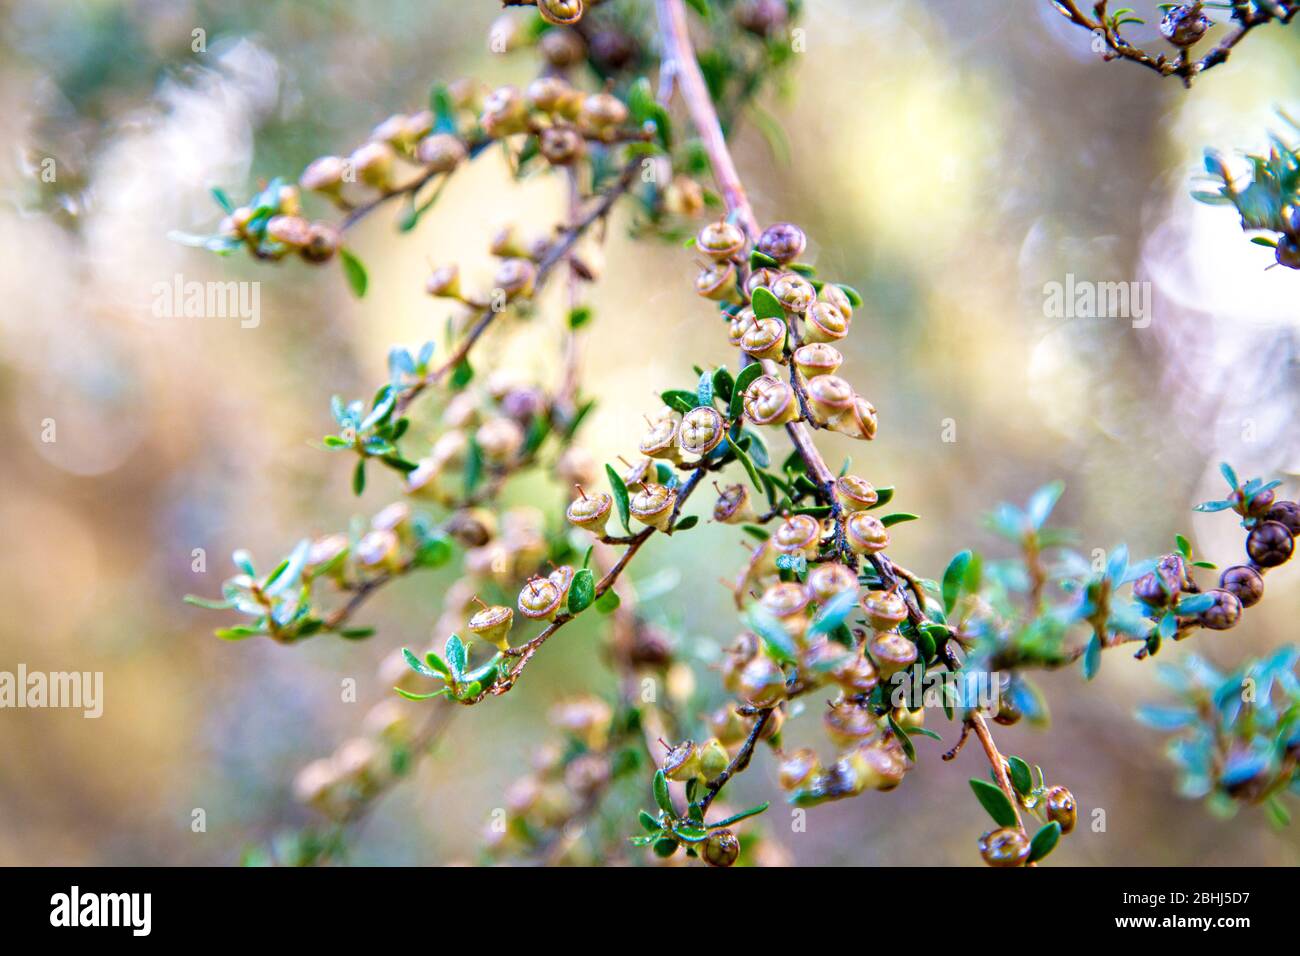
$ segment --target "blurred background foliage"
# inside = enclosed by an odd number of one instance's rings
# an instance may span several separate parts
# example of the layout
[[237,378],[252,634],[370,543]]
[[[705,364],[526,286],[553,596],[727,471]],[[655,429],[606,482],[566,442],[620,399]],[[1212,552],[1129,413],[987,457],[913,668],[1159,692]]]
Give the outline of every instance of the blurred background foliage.
[[[413,235],[400,236],[382,213],[350,239],[371,270],[371,294],[355,301],[338,270],[220,260],[167,241],[168,230],[207,231],[217,218],[209,187],[245,196],[261,177],[294,176],[316,155],[347,148],[389,113],[422,107],[432,83],[472,75],[495,85],[532,76],[531,57],[492,55],[485,40],[496,2],[17,1],[0,5],[0,411],[1,669],[105,671],[105,713],[98,721],[70,711],[0,711],[0,863],[234,863],[242,846],[309,819],[289,795],[295,768],[331,750],[388,691],[373,670],[391,648],[428,643],[441,585],[427,575],[401,582],[362,615],[381,632],[362,644],[323,638],[294,648],[213,640],[211,615],[179,603],[183,592],[215,593],[236,545],[269,563],[305,533],[332,531],[400,494],[387,473],[356,503],[339,460],[309,446],[330,427],[329,396],[373,393],[390,343],[416,345],[442,330],[445,308],[421,293],[429,261],[485,271],[472,257],[503,222],[549,223],[563,210],[562,181],[547,175],[517,187],[494,151],[461,174]],[[735,148],[762,221],[792,218],[807,228],[821,272],[859,287],[869,303],[843,347],[856,385],[880,409],[880,437],[856,453],[855,472],[899,489],[895,504],[924,518],[899,528],[891,554],[932,578],[960,547],[991,548],[982,514],[1058,476],[1068,483],[1057,519],[1082,529],[1085,551],[1126,541],[1137,554],[1168,550],[1180,530],[1212,561],[1235,561],[1240,538],[1232,520],[1189,510],[1217,490],[1216,462],[1231,459],[1242,473],[1285,476],[1292,497],[1300,468],[1299,279],[1243,238],[1232,212],[1193,203],[1188,187],[1204,146],[1264,148],[1278,108],[1300,102],[1300,30],[1262,29],[1191,92],[1123,64],[1100,64],[1081,34],[1043,4],[809,0],[788,95],[765,104],[785,132],[771,141],[750,118],[739,123]],[[1053,729],[1003,729],[1003,749],[1040,764],[1079,799],[1080,831],[1056,852],[1059,864],[1297,864],[1300,834],[1274,831],[1258,810],[1221,823],[1177,795],[1162,737],[1132,720],[1136,705],[1162,696],[1149,667],[1117,654],[1087,688],[1076,669],[1045,678]],[[479,830],[545,729],[536,716],[564,693],[611,688],[588,623],[546,648],[515,692],[457,717],[450,735],[369,822],[352,859],[373,864],[473,860]],[[673,244],[636,245],[613,229],[586,358],[587,392],[602,397],[584,440],[602,460],[628,448],[657,391],[691,382],[690,366],[733,361],[708,306],[692,296],[691,255]],[[920,740],[921,764],[900,790],[813,810],[806,833],[792,834],[779,799],[766,820],[771,837],[798,863],[979,863],[972,844],[985,823],[965,781],[984,772],[974,749],[944,765],[939,745]],[[633,579],[681,580],[651,605],[678,628],[696,671],[691,710],[718,699],[710,662],[738,625],[717,571],[742,557],[732,530],[709,524],[676,541],[655,541]],[[152,317],[151,287],[178,274],[193,279],[260,279],[262,322]],[[1225,668],[1293,639],[1300,579],[1288,568],[1242,629],[1196,637],[1194,649]],[[1081,280],[1152,282],[1152,323],[1046,317],[1042,288],[1070,274]],[[544,371],[543,326],[492,340],[501,362]],[[765,753],[731,796],[747,803],[780,796]],[[518,482],[506,500],[561,504],[559,491]],[[791,744],[816,741],[815,718],[787,724]],[[358,703],[340,701],[343,679],[357,679]],[[57,160],[57,182],[40,182],[45,157]],[[193,808],[206,810],[207,833],[191,832]],[[41,442],[43,420],[57,422],[57,442]],[[1089,827],[1095,807],[1106,810],[1105,833]],[[194,548],[205,549],[207,572],[193,572]],[[206,31],[206,52],[191,49],[194,29]],[[828,460],[849,453],[827,438]]]

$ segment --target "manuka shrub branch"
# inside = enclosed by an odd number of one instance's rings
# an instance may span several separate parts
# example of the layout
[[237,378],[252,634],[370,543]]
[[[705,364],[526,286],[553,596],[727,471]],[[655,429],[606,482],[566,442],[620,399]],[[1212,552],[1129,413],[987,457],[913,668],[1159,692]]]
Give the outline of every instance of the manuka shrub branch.
[[[219,602],[201,602],[245,617],[218,635],[292,642],[323,633],[366,637],[354,617],[391,580],[455,563],[431,646],[393,651],[379,675],[398,694],[371,710],[360,733],[299,772],[294,790],[327,821],[252,854],[251,862],[322,863],[346,853],[348,831],[441,735],[451,714],[510,692],[548,642],[579,617],[599,624],[618,690],[612,701],[578,689],[547,715],[558,739],[542,748],[489,824],[485,859],[591,863],[631,851],[646,860],[682,856],[720,866],[777,859],[756,818],[769,806],[725,807],[726,787],[765,748],[778,760],[780,785],[798,808],[898,788],[941,735],[926,725],[926,709],[941,711],[958,737],[942,758],[953,760],[973,736],[989,764],[970,789],[995,824],[977,843],[990,866],[1037,865],[1074,829],[1080,810],[1071,792],[1026,758],[1001,754],[989,725],[1047,724],[1048,706],[1028,672],[1077,664],[1091,680],[1106,650],[1132,644],[1139,659],[1200,631],[1232,629],[1263,596],[1265,573],[1291,557],[1300,509],[1276,497],[1277,482],[1243,481],[1225,464],[1226,496],[1200,508],[1237,514],[1247,556],[1204,588],[1195,576],[1217,570],[1179,534],[1174,551],[1137,562],[1121,544],[1095,567],[1049,519],[1065,487],[1048,483],[1023,506],[998,505],[988,526],[1011,550],[1005,558],[962,549],[934,580],[891,560],[892,537],[926,527],[850,462],[832,471],[816,445],[818,431],[871,442],[882,428],[875,405],[857,389],[838,345],[874,315],[857,290],[806,260],[807,238],[797,223],[758,224],[729,151],[727,130],[756,111],[756,95],[788,62],[796,4],[773,0],[695,1],[696,30],[709,44],[696,55],[684,0],[656,0],[653,22],[637,4],[538,0],[535,14],[494,24],[493,42],[540,51],[543,72],[524,89],[482,90],[467,81],[435,88],[429,110],[391,116],[347,156],[317,158],[293,186],[272,182],[242,207],[229,203],[216,234],[195,241],[224,254],[244,249],[260,260],[341,261],[354,292],[366,292],[366,270],[341,239],[354,222],[391,201],[406,231],[431,209],[450,175],[488,148],[504,149],[517,176],[553,172],[571,196],[567,218],[536,233],[510,226],[491,242],[497,265],[490,284],[476,287],[452,263],[435,267],[424,289],[453,309],[445,342],[389,351],[389,376],[370,401],[335,399],[324,447],[350,457],[353,491],[363,495],[371,466],[391,468],[408,497],[341,532],[303,541],[265,575],[243,551]],[[615,462],[597,462],[579,441],[594,399],[581,393],[578,359],[593,313],[582,290],[600,276],[592,250],[618,203],[634,209],[633,234],[682,241],[695,263],[694,287],[735,360],[682,368]],[[1295,651],[1225,679],[1203,667],[1180,687],[1188,703],[1153,722],[1184,734],[1177,755],[1200,793],[1264,804],[1280,819],[1282,792],[1296,789]],[[741,628],[720,657],[721,684],[732,699],[699,719],[684,709],[683,664],[647,580],[631,588],[626,571],[650,539],[687,536],[703,517],[735,527],[747,555],[728,577]],[[555,383],[523,379],[495,363],[492,342],[523,318],[556,325],[562,371]],[[786,749],[782,730],[799,697],[820,696],[827,748]],[[502,506],[501,489],[528,472],[546,473],[565,495],[550,508]],[[570,290],[563,315],[544,316],[536,298],[558,276]],[[1261,4],[1233,4],[1243,30],[1290,14]],[[573,835],[602,812],[614,817],[615,841]],[[1111,49],[1123,49],[1124,12],[1109,14],[1097,5]],[[334,209],[338,221],[305,217],[303,189]],[[1232,699],[1241,679],[1257,688],[1248,706]],[[1184,56],[1169,70],[1188,79],[1199,70]],[[704,488],[714,497],[702,515],[691,503]],[[662,61],[655,85],[646,74],[656,55]]]

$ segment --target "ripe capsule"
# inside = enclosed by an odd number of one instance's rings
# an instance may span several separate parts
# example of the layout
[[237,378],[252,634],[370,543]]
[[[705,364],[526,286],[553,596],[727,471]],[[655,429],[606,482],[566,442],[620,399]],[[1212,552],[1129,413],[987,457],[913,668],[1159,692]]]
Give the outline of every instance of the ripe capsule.
[[495,605],[485,607],[473,615],[467,623],[467,628],[474,636],[505,651],[509,646],[507,637],[513,622],[514,610],[505,606]]
[[630,515],[640,522],[661,531],[666,531],[675,509],[677,498],[677,492],[659,484],[652,483],[644,485],[629,503]]
[[809,783],[822,769],[818,755],[810,748],[800,748],[788,754],[782,761],[779,768],[779,783],[782,789],[789,791],[795,790]]
[[748,488],[742,484],[734,484],[721,489],[713,510],[713,519],[721,523],[731,524],[742,523],[751,520],[755,517]]
[[696,236],[696,247],[704,254],[715,260],[726,260],[732,258],[744,248],[745,234],[738,226],[725,220],[705,224]]
[[778,553],[794,556],[802,556],[809,560],[816,558],[819,550],[821,535],[821,523],[809,515],[789,515],[776,530],[771,539]]
[[466,150],[462,142],[455,136],[444,132],[425,137],[419,143],[416,150],[416,159],[433,173],[448,173],[454,170],[467,156]]
[[1229,591],[1215,588],[1207,593],[1213,597],[1215,602],[1213,606],[1199,615],[1200,623],[1207,628],[1217,630],[1226,630],[1234,626],[1240,619],[1242,612],[1242,604],[1235,594]]
[[700,750],[692,740],[687,739],[672,747],[665,756],[662,768],[666,777],[670,780],[677,782],[684,782],[699,776],[701,767],[701,759]]
[[811,343],[799,347],[792,355],[797,370],[806,378],[810,379],[820,375],[834,374],[843,363],[843,355],[836,349],[827,343]]
[[562,603],[560,591],[554,582],[546,578],[534,577],[527,582],[521,590],[518,601],[519,610],[529,619],[538,620],[553,621],[560,610]]
[[757,246],[759,252],[783,264],[796,260],[803,254],[807,243],[806,233],[798,226],[788,222],[780,222],[769,226],[760,236]]
[[807,381],[806,392],[811,413],[818,423],[825,424],[852,410],[855,396],[852,386],[844,379],[834,375],[822,375]]
[[805,313],[805,340],[809,342],[829,342],[844,338],[849,331],[849,320],[847,315],[829,301],[817,301],[810,306]]
[[1294,537],[1286,525],[1280,522],[1268,520],[1263,522],[1250,531],[1247,539],[1246,548],[1252,562],[1258,567],[1267,568],[1278,566],[1290,559],[1294,549]]
[[348,165],[345,160],[337,156],[323,156],[311,162],[300,176],[299,184],[303,189],[328,195],[337,196],[342,186]]
[[889,630],[908,618],[907,603],[898,591],[873,590],[868,592],[861,598],[861,604],[871,625],[878,630]]
[[678,429],[678,443],[681,450],[687,454],[702,457],[713,451],[722,441],[726,434],[726,424],[720,413],[711,406],[698,406],[689,411],[684,417]]
[[712,263],[700,272],[696,280],[696,293],[707,299],[718,301],[729,299],[736,288],[736,269],[730,261]]
[[875,506],[880,498],[872,485],[864,479],[855,475],[843,475],[836,479],[834,486],[834,492],[836,499],[844,510],[850,512],[856,512],[866,510]]
[[729,867],[735,864],[738,859],[740,851],[740,845],[735,833],[725,827],[712,831],[704,842],[701,856],[708,865],[716,867]]
[[1280,501],[1275,503],[1266,516],[1266,520],[1280,523],[1287,527],[1293,536],[1300,534],[1300,505],[1293,501]]
[[349,161],[357,177],[361,182],[381,191],[389,189],[392,183],[392,174],[396,157],[395,149],[386,143],[378,142],[370,142],[361,146],[351,154]]
[[1030,843],[1023,833],[1013,827],[1004,827],[984,834],[980,839],[979,844],[980,853],[987,865],[994,867],[1015,867],[1023,865],[1028,859],[1030,851]]
[[883,677],[888,678],[912,665],[918,657],[917,646],[897,632],[888,631],[876,633],[867,648],[879,672]]
[[809,573],[806,582],[816,601],[824,603],[837,595],[846,591],[857,591],[859,584],[857,577],[848,567],[837,562],[829,562],[815,566]]
[[1049,822],[1057,822],[1060,826],[1062,834],[1069,834],[1073,829],[1077,820],[1077,808],[1073,793],[1063,786],[1054,786],[1048,790],[1045,796],[1044,807],[1045,813]]
[[775,318],[758,319],[742,336],[740,343],[740,348],[755,359],[779,361],[783,357],[787,331],[785,323]]
[[580,496],[571,503],[566,512],[566,518],[571,523],[598,536],[605,534],[613,503],[612,496],[604,492],[588,495],[579,487]]
[[771,291],[783,308],[788,312],[804,314],[817,300],[817,292],[814,286],[804,277],[796,273],[783,273],[772,284]]
[[736,682],[736,692],[747,701],[757,707],[766,707],[774,705],[784,698],[786,679],[781,667],[765,655],[757,655],[746,663],[739,673]]
[[575,24],[582,18],[584,11],[584,5],[583,0],[537,0],[537,8],[541,18],[552,25],[561,26],[569,26]]
[[681,420],[674,414],[654,422],[642,438],[639,447],[639,452],[646,457],[677,462],[681,460],[678,438]]
[[761,375],[752,382],[745,394],[743,403],[746,415],[755,425],[782,425],[795,420],[799,414],[795,393],[787,383],[770,375]]
[[855,512],[847,517],[844,522],[844,534],[850,549],[859,554],[873,554],[885,549],[889,543],[888,531],[879,519],[865,512]]
[[1220,588],[1235,595],[1243,608],[1248,608],[1256,604],[1263,597],[1264,583],[1263,578],[1259,571],[1247,565],[1235,565],[1224,570],[1220,576]]

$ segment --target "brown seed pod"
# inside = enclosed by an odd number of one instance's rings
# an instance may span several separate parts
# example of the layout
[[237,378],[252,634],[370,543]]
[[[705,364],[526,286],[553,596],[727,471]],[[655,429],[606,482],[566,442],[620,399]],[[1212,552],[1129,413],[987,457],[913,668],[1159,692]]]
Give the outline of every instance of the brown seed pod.
[[867,649],[880,674],[887,678],[911,666],[918,657],[917,646],[897,632],[887,631],[875,634]]
[[823,715],[823,727],[829,739],[840,747],[851,747],[872,741],[880,736],[880,728],[875,717],[870,711],[854,702],[843,700],[830,706]]
[[718,867],[729,867],[735,864],[739,857],[740,851],[739,841],[734,832],[726,828],[720,828],[710,832],[703,845],[701,856],[709,866]]
[[815,751],[805,747],[793,751],[786,755],[779,766],[779,784],[785,791],[793,791],[806,785],[822,770],[820,761]]
[[654,422],[642,438],[639,445],[640,454],[652,458],[677,462],[681,460],[678,438],[680,427],[680,418],[674,414]]
[[888,630],[903,622],[908,616],[907,604],[901,594],[896,591],[872,590],[862,596],[861,605],[872,627],[879,630]]
[[832,679],[848,694],[861,694],[870,693],[879,682],[879,675],[873,662],[860,650],[831,672]]
[[626,123],[629,115],[628,107],[613,94],[602,92],[588,95],[583,99],[579,114],[579,123],[586,129],[597,134],[603,134]]
[[785,697],[785,676],[780,666],[766,656],[758,655],[746,663],[739,673],[737,680],[736,692],[747,701],[757,707],[766,707],[774,705]]
[[816,601],[823,603],[846,591],[856,592],[859,587],[857,576],[846,566],[838,562],[826,562],[815,567],[809,572],[806,583]]
[[300,250],[301,257],[308,262],[319,263],[327,261],[333,257],[342,244],[342,235],[338,228],[332,224],[324,222],[312,222],[310,225],[309,240]]
[[1293,536],[1300,535],[1300,505],[1293,501],[1280,501],[1275,503],[1265,516],[1266,520],[1281,523],[1291,532]]
[[1223,570],[1219,580],[1220,588],[1235,595],[1243,608],[1249,608],[1259,602],[1263,596],[1264,586],[1263,576],[1256,569],[1246,565],[1236,565]]
[[855,475],[844,475],[837,478],[834,485],[834,492],[836,499],[844,510],[850,512],[864,511],[875,506],[880,498],[872,485],[864,479]]
[[1252,563],[1261,568],[1271,568],[1285,563],[1292,555],[1294,548],[1294,537],[1286,525],[1275,521],[1264,521],[1251,530],[1247,538],[1246,549]]
[[668,779],[677,782],[684,782],[700,775],[700,750],[692,740],[686,739],[671,747],[666,754],[661,768]]
[[796,260],[805,252],[807,237],[803,230],[795,224],[784,222],[771,224],[760,236],[756,246],[759,252],[782,264]]
[[268,239],[275,241],[294,249],[299,249],[308,245],[311,240],[311,224],[305,219],[299,216],[283,215],[278,215],[269,219],[266,225],[266,235]]
[[570,26],[577,23],[582,17],[584,12],[584,5],[583,0],[536,0],[537,9],[543,20],[555,26]]
[[887,529],[879,519],[865,512],[855,512],[847,517],[844,522],[844,536],[851,550],[859,554],[873,554],[888,547],[889,537]]
[[736,289],[736,271],[734,265],[729,261],[711,263],[700,272],[696,280],[696,293],[707,299],[718,301],[729,299]]
[[1159,25],[1160,32],[1170,43],[1181,48],[1189,47],[1200,41],[1212,25],[1212,21],[1203,14],[1203,6],[1201,2],[1193,2],[1174,5],[1164,13]]
[[586,44],[580,35],[571,29],[553,29],[544,32],[538,42],[540,52],[549,65],[562,69],[571,67],[582,61],[586,55]]
[[850,384],[844,379],[834,375],[822,375],[808,381],[805,390],[810,410],[815,420],[820,424],[826,424],[851,410],[856,396]]
[[558,126],[544,129],[539,137],[539,151],[550,164],[557,166],[567,166],[579,160],[585,154],[586,144],[582,136],[572,127]]
[[503,86],[495,89],[485,98],[479,121],[485,132],[492,138],[500,138],[525,131],[528,126],[527,108],[522,93],[515,86]]
[[1045,795],[1044,804],[1044,810],[1048,821],[1059,823],[1062,834],[1068,834],[1073,830],[1077,820],[1077,806],[1073,794],[1063,786],[1052,786]]
[[1200,623],[1207,628],[1217,630],[1226,630],[1234,626],[1240,619],[1242,612],[1242,604],[1235,594],[1229,591],[1220,589],[1215,589],[1206,592],[1213,597],[1215,602],[1212,607],[1202,612],[1199,616]]
[[566,518],[571,523],[598,536],[604,535],[612,509],[613,501],[612,496],[603,492],[588,495],[579,487],[579,497],[570,504],[566,512]]
[[721,489],[713,510],[714,521],[727,524],[743,523],[751,520],[755,517],[748,488],[742,484],[734,484]]
[[775,318],[757,319],[741,337],[740,348],[755,359],[779,361],[783,357],[787,331],[785,323]]
[[780,622],[788,633],[797,639],[805,633],[808,625],[808,612],[811,596],[803,585],[795,582],[780,582],[767,587],[760,600],[761,606]]
[[984,834],[980,839],[979,847],[982,858],[989,866],[1001,868],[1023,866],[1027,861],[1031,850],[1029,841],[1019,829],[1012,827],[1004,827]]

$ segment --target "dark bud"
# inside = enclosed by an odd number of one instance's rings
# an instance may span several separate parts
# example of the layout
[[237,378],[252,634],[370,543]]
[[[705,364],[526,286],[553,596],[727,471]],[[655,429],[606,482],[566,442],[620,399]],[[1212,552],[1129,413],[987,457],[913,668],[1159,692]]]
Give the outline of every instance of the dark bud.
[[1242,612],[1242,604],[1235,594],[1225,590],[1216,589],[1206,592],[1215,598],[1215,605],[1200,614],[1199,619],[1201,624],[1207,628],[1217,630],[1225,630],[1234,626],[1240,619]]
[[1203,14],[1201,1],[1173,6],[1165,13],[1159,26],[1161,34],[1170,42],[1179,47],[1190,47],[1204,37],[1212,22]]
[[1289,236],[1281,236],[1275,250],[1277,264],[1292,269],[1300,269],[1300,238]]
[[1163,608],[1169,603],[1171,595],[1165,585],[1164,578],[1156,572],[1152,571],[1139,577],[1133,584],[1133,593],[1136,598],[1152,608]]
[[1266,520],[1280,523],[1286,526],[1293,536],[1300,535],[1300,505],[1293,501],[1281,501],[1275,503],[1265,516]]
[[732,831],[726,828],[712,831],[703,844],[702,857],[708,865],[718,867],[729,867],[736,863],[739,856],[740,848],[738,839]]
[[1171,553],[1162,556],[1157,563],[1156,573],[1162,578],[1170,595],[1176,595],[1189,586],[1191,582],[1183,557],[1178,554]]
[[1231,496],[1234,510],[1244,517],[1259,517],[1267,513],[1275,501],[1275,492],[1271,489],[1255,494],[1247,501],[1240,490],[1234,491]]
[[1252,562],[1258,567],[1269,568],[1281,565],[1291,558],[1294,547],[1294,536],[1284,523],[1268,520],[1260,524],[1249,533],[1246,545],[1247,552]]
[[1009,694],[1004,692],[999,695],[999,710],[993,718],[996,723],[1006,726],[1017,724],[1022,719],[1022,713]]
[[733,16],[739,26],[749,32],[764,38],[774,32],[786,22],[787,16],[786,4],[781,0],[740,0],[733,9]]
[[600,67],[608,71],[616,71],[627,65],[636,54],[636,44],[629,35],[619,30],[611,29],[603,29],[590,38],[590,59]]
[[761,235],[757,244],[758,251],[781,263],[786,263],[797,259],[805,250],[807,241],[805,232],[796,225],[787,222],[772,224]]
[[1262,597],[1264,586],[1263,577],[1256,569],[1246,565],[1237,565],[1225,569],[1220,576],[1220,588],[1236,596],[1243,608],[1253,607]]
[[988,865],[995,867],[1014,867],[1023,865],[1027,861],[1030,851],[1030,842],[1017,828],[1005,827],[985,834],[981,838],[979,844],[981,856]]
[[1044,805],[1046,817],[1049,822],[1059,823],[1062,834],[1069,834],[1073,829],[1077,820],[1077,807],[1072,792],[1063,786],[1054,786],[1046,792]]

